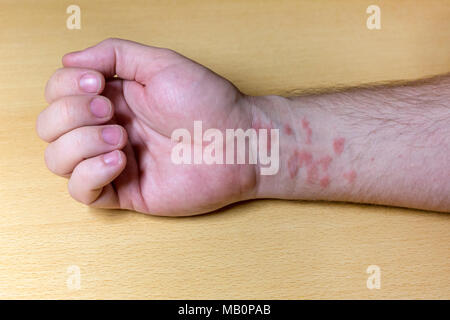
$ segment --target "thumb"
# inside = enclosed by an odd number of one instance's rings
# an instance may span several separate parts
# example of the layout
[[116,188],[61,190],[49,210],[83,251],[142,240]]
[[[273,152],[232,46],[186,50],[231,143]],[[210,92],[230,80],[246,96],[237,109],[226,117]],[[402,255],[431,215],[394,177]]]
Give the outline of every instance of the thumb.
[[128,80],[132,80],[143,83],[159,70],[163,68],[169,63],[168,59],[160,59],[171,54],[171,50],[162,48],[147,46],[131,41],[111,38],[103,41],[94,46],[81,51],[69,53],[64,56],[62,60],[64,67],[70,67],[87,68],[96,70],[102,73],[107,78],[116,75],[120,78]]

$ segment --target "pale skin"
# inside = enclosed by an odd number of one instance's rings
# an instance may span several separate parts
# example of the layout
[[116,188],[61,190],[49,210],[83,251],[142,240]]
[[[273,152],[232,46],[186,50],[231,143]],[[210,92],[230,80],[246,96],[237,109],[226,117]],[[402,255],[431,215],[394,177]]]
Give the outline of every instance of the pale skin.
[[[96,208],[119,208],[157,215],[179,216],[207,213],[237,201],[260,198],[344,201],[379,204],[446,212],[450,212],[450,77],[445,76],[409,85],[348,90],[344,92],[289,98],[278,96],[253,97],[243,94],[230,82],[199,64],[171,50],[147,46],[121,39],[108,39],[88,49],[63,56],[63,68],[57,70],[47,83],[45,95],[49,105],[39,116],[36,124],[38,136],[49,143],[45,153],[46,164],[53,173],[68,178],[68,191],[74,199]],[[202,120],[204,128],[231,129],[267,128],[280,130],[280,169],[276,175],[260,175],[259,165],[243,164],[226,165],[214,164],[174,164],[171,159],[172,147],[171,134],[177,127],[192,130],[194,120]]]

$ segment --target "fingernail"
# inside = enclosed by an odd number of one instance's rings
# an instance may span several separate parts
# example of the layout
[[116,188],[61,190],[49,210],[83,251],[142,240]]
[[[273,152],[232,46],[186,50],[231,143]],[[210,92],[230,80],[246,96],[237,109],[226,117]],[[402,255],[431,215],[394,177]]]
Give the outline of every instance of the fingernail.
[[99,118],[103,118],[109,115],[111,110],[110,104],[104,99],[102,98],[94,98],[90,103],[90,107],[91,113],[95,116]]
[[100,88],[100,82],[97,76],[96,76],[92,74],[86,74],[81,77],[81,78],[79,82],[80,88],[89,93],[96,93]]
[[119,155],[119,153],[116,149],[115,151],[108,153],[104,155],[103,156],[103,160],[106,165],[114,165],[118,163],[120,158]]
[[105,142],[112,145],[116,145],[120,142],[121,136],[122,135],[121,130],[117,127],[107,127],[102,130],[102,137]]

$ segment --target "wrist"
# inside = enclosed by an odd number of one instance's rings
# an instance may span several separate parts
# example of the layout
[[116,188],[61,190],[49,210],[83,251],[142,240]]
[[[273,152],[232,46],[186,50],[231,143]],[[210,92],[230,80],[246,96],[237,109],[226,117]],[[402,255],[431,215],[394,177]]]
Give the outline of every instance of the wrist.
[[349,162],[349,148],[346,144],[344,123],[339,117],[323,107],[319,107],[310,98],[287,98],[279,96],[263,96],[259,97],[248,97],[252,110],[252,127],[257,130],[261,128],[277,129],[279,133],[279,150],[270,150],[279,154],[279,169],[277,173],[272,175],[261,175],[261,164],[256,165],[257,177],[254,192],[254,198],[272,198],[314,200],[338,200],[347,198],[347,194],[355,190],[354,186],[356,171],[350,166],[345,165]]
[[[273,162],[276,157],[278,162],[276,173],[268,174],[263,169],[268,167],[259,161],[255,166],[256,183],[252,191],[253,198],[286,198],[294,187],[296,181],[290,181],[285,179],[286,171],[286,155],[291,150],[294,143],[295,133],[295,119],[292,119],[293,106],[291,99],[279,96],[272,95],[268,96],[246,96],[249,108],[251,108],[251,127],[256,130],[259,137],[261,137],[260,129],[267,129],[267,151],[270,155]],[[273,143],[271,133],[272,128],[278,131],[278,144]]]

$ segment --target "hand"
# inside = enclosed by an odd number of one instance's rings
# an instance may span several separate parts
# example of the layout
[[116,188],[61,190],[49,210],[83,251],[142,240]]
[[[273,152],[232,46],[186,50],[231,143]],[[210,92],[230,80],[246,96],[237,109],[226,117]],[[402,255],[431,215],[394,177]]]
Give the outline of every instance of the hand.
[[73,198],[81,202],[95,207],[128,209],[158,215],[187,215],[208,212],[233,202],[251,198],[256,181],[255,165],[242,165],[174,164],[171,160],[171,152],[175,143],[170,139],[172,131],[179,128],[185,128],[192,132],[194,120],[202,120],[204,131],[208,128],[241,128],[245,130],[252,126],[252,113],[246,98],[228,81],[206,68],[170,50],[142,45],[128,41],[116,39],[108,39],[91,48],[65,55],[63,59],[64,68],[57,70],[47,83],[45,95],[50,105],[39,116],[37,123],[37,132],[42,139],[50,143],[45,152],[46,164],[52,172],[69,178],[68,189]]

